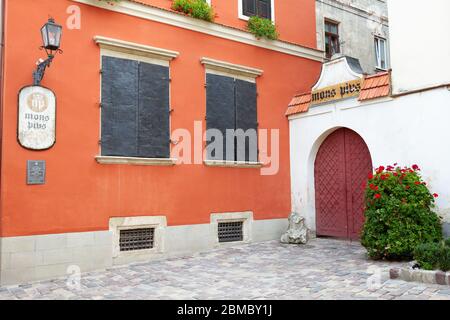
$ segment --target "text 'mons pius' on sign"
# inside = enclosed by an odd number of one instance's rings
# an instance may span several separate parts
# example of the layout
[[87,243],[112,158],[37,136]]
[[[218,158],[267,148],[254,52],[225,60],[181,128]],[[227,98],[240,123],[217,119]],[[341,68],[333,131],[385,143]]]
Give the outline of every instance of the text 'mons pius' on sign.
[[19,94],[18,127],[18,138],[19,142],[23,147],[34,150],[43,150],[48,149],[53,146],[55,142],[56,110],[56,99],[55,95],[51,90],[38,86],[29,86],[22,89]]
[[360,79],[356,80],[350,81],[320,89],[318,90],[312,91],[312,105],[319,104],[339,100],[347,98],[359,96],[361,89],[362,81],[363,80]]

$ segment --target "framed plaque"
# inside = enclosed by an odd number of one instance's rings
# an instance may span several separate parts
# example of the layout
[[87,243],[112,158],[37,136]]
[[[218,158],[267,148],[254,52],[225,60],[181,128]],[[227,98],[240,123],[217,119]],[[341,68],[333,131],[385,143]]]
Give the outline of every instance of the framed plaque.
[[45,150],[50,148],[55,144],[56,138],[56,95],[50,90],[40,86],[29,86],[21,89],[19,96],[18,119],[18,140],[21,146],[28,149],[35,150]]
[[27,184],[30,185],[40,185],[45,184],[46,168],[46,162],[42,160],[28,160],[27,163]]

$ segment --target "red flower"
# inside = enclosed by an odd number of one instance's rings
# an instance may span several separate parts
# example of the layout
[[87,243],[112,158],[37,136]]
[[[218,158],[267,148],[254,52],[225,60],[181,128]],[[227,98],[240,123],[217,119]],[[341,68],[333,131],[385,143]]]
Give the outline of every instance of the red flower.
[[380,166],[376,171],[378,173],[380,173],[384,171],[385,169],[385,167],[384,166]]
[[369,186],[371,190],[373,190],[377,191],[379,189],[378,186],[373,185],[375,184],[370,184]]
[[371,172],[368,176],[368,179],[371,180],[375,177],[373,175]]
[[434,193],[433,196],[434,198],[438,198],[440,196],[436,193]]
[[380,199],[381,198],[381,194],[377,194],[379,193],[375,194],[374,198],[376,199]]
[[406,188],[404,189],[409,190],[410,188],[410,186],[408,185],[404,187]]
[[380,176],[381,180],[386,180],[388,177],[388,175],[384,175],[384,174]]
[[418,165],[416,164],[415,163],[412,167],[412,169],[416,171],[420,171],[420,169]]
[[417,182],[416,180],[415,185],[420,185],[421,184],[418,180]]
[[392,174],[397,177],[398,175],[398,173],[396,172]]

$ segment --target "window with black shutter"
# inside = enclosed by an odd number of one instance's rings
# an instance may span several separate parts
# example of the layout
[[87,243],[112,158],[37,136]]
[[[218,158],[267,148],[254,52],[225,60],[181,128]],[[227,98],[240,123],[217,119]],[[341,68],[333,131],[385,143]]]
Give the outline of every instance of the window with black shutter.
[[115,156],[153,158],[170,158],[169,108],[169,68],[165,66],[147,63],[139,61],[113,57],[102,56],[102,108],[101,131],[101,150],[102,156]]
[[[223,139],[223,145],[222,152],[207,152],[212,158],[207,160],[243,161],[248,162],[258,162],[257,133],[257,98],[256,83],[242,80],[226,76],[206,73],[207,91],[207,139],[208,141],[207,150],[214,141],[214,134],[209,130],[214,129],[221,132]],[[232,138],[231,135],[227,135],[227,129],[235,130],[235,133]],[[234,139],[234,141],[227,141],[227,139]],[[228,149],[232,145],[232,150]],[[214,148],[217,146],[214,142]]]
[[270,19],[272,18],[272,14],[271,1],[273,0],[241,0],[242,2],[242,14],[249,17],[253,16],[257,16],[265,18]]

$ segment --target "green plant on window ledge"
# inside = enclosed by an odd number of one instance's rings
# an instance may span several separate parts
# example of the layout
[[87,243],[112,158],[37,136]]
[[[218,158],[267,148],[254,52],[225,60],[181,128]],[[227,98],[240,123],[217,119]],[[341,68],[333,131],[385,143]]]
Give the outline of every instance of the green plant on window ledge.
[[272,21],[272,20],[266,18],[262,18],[258,16],[252,16],[248,21],[247,29],[259,39],[264,38],[271,40],[277,40],[279,36],[278,31],[277,33],[276,27]]
[[211,6],[204,0],[173,0],[172,9],[176,11],[181,12],[194,18],[204,20],[210,22],[214,21],[214,16],[215,18],[214,12]]

